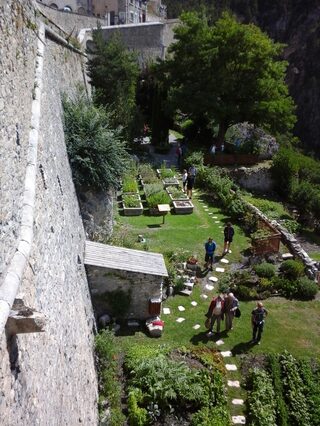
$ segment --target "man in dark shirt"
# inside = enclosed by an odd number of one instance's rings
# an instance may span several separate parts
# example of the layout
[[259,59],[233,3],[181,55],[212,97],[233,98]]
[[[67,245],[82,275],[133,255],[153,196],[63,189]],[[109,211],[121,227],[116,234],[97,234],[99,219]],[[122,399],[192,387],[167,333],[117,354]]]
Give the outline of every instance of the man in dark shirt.
[[253,327],[252,341],[250,342],[260,344],[261,336],[263,331],[264,325],[264,320],[265,318],[268,314],[268,312],[264,307],[262,302],[257,302],[257,306],[252,312],[251,317],[252,329]]
[[231,243],[233,240],[234,233],[234,229],[232,226],[231,222],[228,222],[226,227],[224,229],[224,247],[223,254],[230,253],[230,247]]

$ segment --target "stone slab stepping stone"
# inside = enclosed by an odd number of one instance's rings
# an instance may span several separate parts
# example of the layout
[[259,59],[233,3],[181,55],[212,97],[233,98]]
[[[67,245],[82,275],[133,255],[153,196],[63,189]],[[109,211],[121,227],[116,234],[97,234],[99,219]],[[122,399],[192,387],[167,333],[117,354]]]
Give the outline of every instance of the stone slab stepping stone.
[[222,226],[218,226],[218,228],[222,228]]
[[216,216],[211,217],[214,219],[218,219],[218,217]]
[[222,273],[226,270],[223,268],[218,267],[214,270],[216,270],[216,272],[221,272]]
[[232,352],[230,351],[222,351],[221,354],[223,357],[231,357],[232,356]]
[[163,308],[163,314],[166,314],[167,315],[171,313],[170,308],[165,308],[167,307]]
[[191,304],[193,306],[197,306],[198,303],[196,301],[192,301]]
[[198,329],[202,326],[198,324],[197,324],[193,326],[193,329],[197,330]]
[[209,281],[213,282],[217,282],[218,280],[218,278],[214,276],[210,276],[212,277],[209,277]]
[[209,297],[205,294],[201,294],[200,296],[202,299],[206,299]]
[[179,323],[180,323],[186,320],[185,319],[185,318],[180,317],[175,321]]
[[237,366],[233,364],[226,364],[225,366],[228,371],[235,371],[237,370]]
[[209,209],[207,208],[205,208],[204,211],[209,211]]
[[235,424],[246,424],[246,418],[243,416],[232,416],[232,423]]
[[208,206],[206,205],[202,206],[205,208],[208,208]]
[[208,284],[204,287],[208,290],[209,290],[209,291],[214,289],[214,286]]
[[290,253],[285,253],[283,254],[282,255],[282,259],[284,260],[293,259],[294,256]]
[[233,380],[228,380],[227,383],[228,386],[231,387],[240,388],[240,382],[238,380],[232,381]]
[[229,260],[228,259],[223,258],[219,261],[222,263],[227,264],[229,263]]
[[215,342],[218,346],[225,344],[223,343],[225,342],[221,339],[220,339]]
[[185,309],[183,306],[178,306],[178,310],[181,312],[186,310]]
[[244,404],[244,400],[242,399],[233,399],[232,402],[233,405],[242,405]]
[[219,220],[215,220],[215,223],[220,223],[220,221]]
[[207,213],[210,215],[213,215],[213,213],[211,212]]

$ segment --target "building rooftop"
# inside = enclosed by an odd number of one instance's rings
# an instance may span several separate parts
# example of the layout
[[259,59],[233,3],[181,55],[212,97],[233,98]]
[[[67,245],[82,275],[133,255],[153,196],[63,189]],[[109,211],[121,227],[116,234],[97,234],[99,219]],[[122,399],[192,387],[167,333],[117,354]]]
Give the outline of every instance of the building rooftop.
[[118,247],[90,241],[86,241],[84,263],[89,266],[94,266],[140,273],[162,276],[168,276],[163,256],[162,254],[130,249],[122,247]]

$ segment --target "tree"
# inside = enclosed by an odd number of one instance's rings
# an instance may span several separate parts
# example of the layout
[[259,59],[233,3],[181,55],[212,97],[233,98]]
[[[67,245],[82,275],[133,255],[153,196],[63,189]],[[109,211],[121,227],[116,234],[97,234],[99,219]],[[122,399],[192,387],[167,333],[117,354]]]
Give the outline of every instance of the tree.
[[169,49],[170,56],[166,63],[167,77],[171,88],[169,94],[175,107],[195,120],[205,116],[213,127],[218,126],[217,139],[217,146],[221,146],[228,128],[234,124],[246,121],[264,128],[270,132],[285,132],[291,130],[295,122],[294,107],[292,99],[288,94],[288,89],[285,83],[285,74],[287,62],[278,59],[284,46],[274,42],[255,25],[238,23],[234,17],[228,13],[224,13],[221,18],[212,25],[209,25],[206,18],[191,12],[181,15],[182,25],[176,28],[175,33],[176,42],[171,45]]
[[120,37],[116,32],[107,43],[104,39],[101,27],[97,30],[93,31],[93,37],[94,47],[93,52],[88,52],[91,56],[88,62],[88,74],[95,89],[94,94],[94,100],[96,104],[103,105],[114,112],[112,117],[114,126],[121,125],[128,128],[135,113],[135,102],[136,86],[139,73],[139,69],[136,55],[126,49]]

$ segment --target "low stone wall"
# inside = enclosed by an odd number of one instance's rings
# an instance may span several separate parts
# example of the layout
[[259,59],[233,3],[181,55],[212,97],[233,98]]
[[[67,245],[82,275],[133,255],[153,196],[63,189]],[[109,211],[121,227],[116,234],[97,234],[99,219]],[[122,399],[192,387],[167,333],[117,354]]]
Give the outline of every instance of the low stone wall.
[[255,167],[243,167],[235,168],[229,171],[230,176],[242,187],[249,191],[253,191],[261,193],[268,193],[273,190],[274,184],[271,175],[270,169],[271,165],[268,163],[263,163]]

